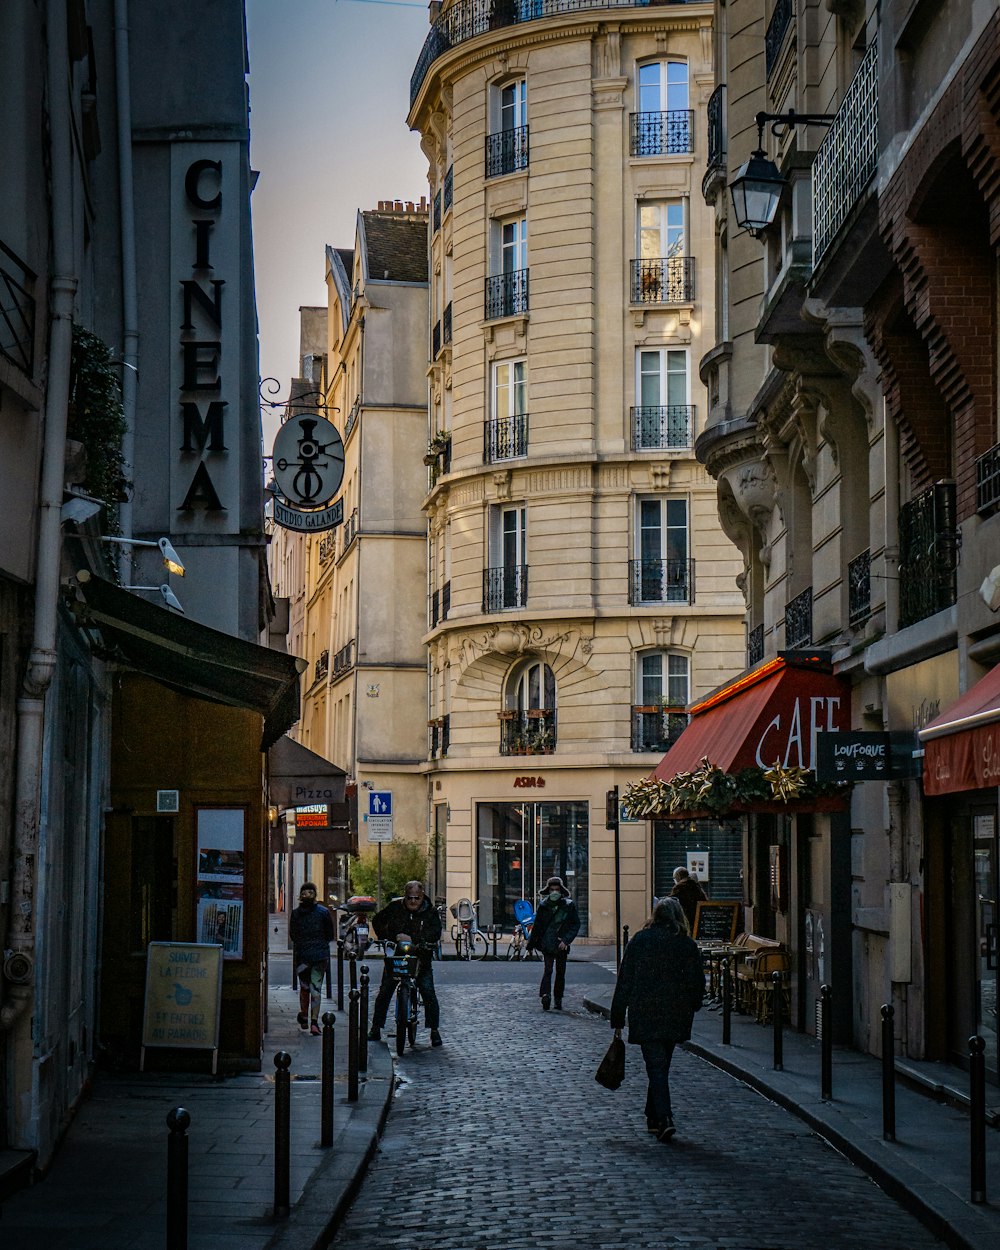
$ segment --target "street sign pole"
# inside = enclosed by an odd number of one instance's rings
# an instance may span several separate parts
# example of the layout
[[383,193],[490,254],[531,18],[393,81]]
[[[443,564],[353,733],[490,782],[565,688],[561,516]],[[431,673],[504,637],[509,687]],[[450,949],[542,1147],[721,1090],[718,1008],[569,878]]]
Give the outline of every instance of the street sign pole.
[[377,843],[377,907],[381,911],[382,903],[382,842]]
[[382,843],[393,841],[393,804],[391,791],[373,791],[368,791],[368,810],[364,817],[368,843],[377,843],[377,906],[381,910],[382,900]]

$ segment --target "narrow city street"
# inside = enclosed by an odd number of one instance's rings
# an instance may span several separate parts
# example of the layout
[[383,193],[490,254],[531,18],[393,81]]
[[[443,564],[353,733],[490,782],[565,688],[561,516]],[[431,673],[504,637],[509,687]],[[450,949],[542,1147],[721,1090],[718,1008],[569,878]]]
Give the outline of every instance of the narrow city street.
[[400,1083],[378,1154],[334,1245],[364,1250],[403,1246],[417,1250],[521,1250],[523,1246],[639,1250],[680,1246],[694,1250],[919,1250],[941,1244],[857,1169],[795,1118],[699,1058],[679,1051],[670,1077],[678,1136],[665,1146],[644,1131],[645,1078],[638,1048],[628,1047],[626,1083],[615,1093],[600,1088],[592,1077],[611,1035],[607,1022],[586,1010],[583,992],[607,989],[614,975],[601,965],[570,963],[563,1012],[542,1012],[536,994],[539,964],[446,962],[434,966],[442,1007],[443,1048],[431,1050],[425,1031],[397,1065]]

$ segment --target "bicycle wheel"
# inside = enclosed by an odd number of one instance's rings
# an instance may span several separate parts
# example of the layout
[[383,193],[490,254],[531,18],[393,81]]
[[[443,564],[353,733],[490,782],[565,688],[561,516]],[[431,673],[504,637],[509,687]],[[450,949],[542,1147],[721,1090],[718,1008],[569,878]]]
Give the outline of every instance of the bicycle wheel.
[[396,1038],[396,1051],[398,1056],[404,1055],[410,1006],[409,1001],[409,987],[402,983],[398,986],[397,993]]
[[469,935],[470,945],[470,958],[475,959],[483,959],[489,954],[489,944],[485,936],[479,932],[476,933]]
[[415,1046],[418,1026],[418,998],[417,991],[413,990],[411,998],[407,1024],[407,1035],[411,1048]]

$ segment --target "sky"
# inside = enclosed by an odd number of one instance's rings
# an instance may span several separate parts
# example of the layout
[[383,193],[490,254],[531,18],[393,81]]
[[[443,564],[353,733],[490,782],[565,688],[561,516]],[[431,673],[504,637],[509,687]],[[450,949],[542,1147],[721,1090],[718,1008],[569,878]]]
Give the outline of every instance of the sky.
[[[260,174],[252,199],[256,292],[259,324],[261,376],[278,378],[280,399],[287,397],[289,381],[298,371],[299,306],[326,304],[325,246],[353,247],[357,210],[375,208],[380,200],[418,200],[427,193],[427,162],[420,149],[418,136],[406,127],[410,77],[429,28],[427,5],[420,0],[245,0],[249,35],[251,134],[251,165]],[[269,454],[278,418],[265,416],[264,451]]]

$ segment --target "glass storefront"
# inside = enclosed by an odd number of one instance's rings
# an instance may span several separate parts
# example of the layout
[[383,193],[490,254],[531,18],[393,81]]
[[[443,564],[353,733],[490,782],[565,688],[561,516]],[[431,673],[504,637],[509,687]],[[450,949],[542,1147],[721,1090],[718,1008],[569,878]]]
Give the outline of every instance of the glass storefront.
[[566,884],[579,911],[582,925],[581,937],[588,933],[589,853],[589,805],[587,801],[549,803],[518,803],[502,802],[477,804],[477,836],[479,915],[481,924],[501,924],[509,933],[515,922],[513,906],[518,899],[525,898],[535,906],[540,888],[549,876],[560,876]]

